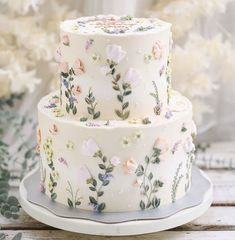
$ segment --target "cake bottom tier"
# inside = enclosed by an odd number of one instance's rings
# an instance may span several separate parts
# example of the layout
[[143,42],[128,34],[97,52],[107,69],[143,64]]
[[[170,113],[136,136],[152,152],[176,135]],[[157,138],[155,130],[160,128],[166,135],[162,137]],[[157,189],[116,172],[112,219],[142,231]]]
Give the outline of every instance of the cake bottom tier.
[[191,185],[191,169],[194,156],[194,146],[191,138],[195,133],[195,126],[192,120],[192,107],[190,101],[178,94],[174,94],[168,111],[164,117],[157,117],[153,119],[122,121],[98,121],[88,120],[76,121],[62,114],[56,104],[51,104],[52,99],[56,99],[58,93],[52,93],[41,100],[38,106],[39,117],[38,138],[38,146],[41,156],[41,191],[50,197],[52,201],[59,202],[73,208],[77,208],[94,211],[114,212],[142,210],[161,207],[163,205],[172,203],[186,194]]

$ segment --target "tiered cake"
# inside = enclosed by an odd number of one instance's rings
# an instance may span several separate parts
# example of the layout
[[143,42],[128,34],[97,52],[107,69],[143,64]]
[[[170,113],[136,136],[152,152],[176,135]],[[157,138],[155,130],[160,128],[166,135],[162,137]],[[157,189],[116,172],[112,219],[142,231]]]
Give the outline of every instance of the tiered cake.
[[60,90],[52,93],[42,99],[38,106],[39,117],[38,140],[38,149],[41,154],[41,190],[53,201],[67,205],[71,208],[109,212],[135,211],[155,208],[174,203],[177,199],[181,198],[189,191],[191,184],[191,171],[194,148],[192,139],[196,132],[192,117],[192,107],[190,101],[171,89],[170,60],[169,52],[171,47],[171,24],[155,19],[135,18],[129,17],[107,16],[86,17],[66,21],[61,24],[61,45],[58,51],[60,58]]

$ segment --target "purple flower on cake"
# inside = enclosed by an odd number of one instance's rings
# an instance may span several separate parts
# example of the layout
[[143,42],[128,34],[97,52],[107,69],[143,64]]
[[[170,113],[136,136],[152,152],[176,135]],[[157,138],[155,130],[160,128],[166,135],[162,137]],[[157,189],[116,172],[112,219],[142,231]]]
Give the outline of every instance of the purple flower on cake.
[[122,167],[124,173],[127,174],[131,174],[135,173],[136,170],[138,166],[137,162],[132,158],[126,161],[125,162]]
[[188,137],[185,142],[184,145],[184,149],[186,153],[189,153],[194,151],[195,149],[195,145],[194,145],[192,137]]
[[87,127],[100,127],[100,124],[94,122],[90,122],[90,121],[85,124]]
[[85,156],[94,157],[96,153],[100,150],[96,142],[91,138],[89,139],[84,141],[82,147],[82,151]]
[[94,41],[94,39],[88,39],[86,42],[85,46],[85,50],[89,50],[89,48],[93,45]]
[[107,59],[111,61],[112,61],[117,64],[118,63],[119,63],[124,59],[126,55],[126,51],[125,51],[120,47],[122,46],[114,45],[107,45],[106,50]]
[[180,140],[178,141],[173,145],[172,150],[171,149],[172,154],[176,154],[175,153],[179,148],[180,144],[181,146],[182,141]]
[[159,73],[160,77],[162,76],[165,70],[165,66],[163,65],[160,69]]
[[139,72],[138,70],[137,72],[137,70],[133,68],[129,68],[124,78],[124,82],[130,84],[131,86],[135,86],[138,85],[142,78]]
[[59,63],[61,62],[61,48],[62,47],[58,46],[55,52],[54,57],[56,62]]
[[113,175],[109,173],[102,175],[101,177],[103,181],[107,180],[111,180],[113,177]]
[[167,111],[165,114],[165,118],[167,119],[171,119],[169,118],[173,117],[173,115],[172,111],[168,110],[170,111]]
[[110,161],[112,164],[112,165],[116,166],[120,164],[121,162],[119,157],[115,156],[113,156],[110,160]]
[[63,84],[67,89],[68,87],[68,81],[65,79],[63,79]]
[[162,154],[166,153],[169,149],[169,145],[167,141],[168,140],[166,140],[163,138],[157,138],[156,142],[155,140],[154,148],[158,149],[162,152],[159,153]]
[[68,167],[68,164],[66,160],[62,157],[61,156],[58,160],[58,161]]
[[79,58],[74,62],[73,68],[75,75],[79,76],[80,75],[84,74],[85,72],[84,64],[82,62]]
[[153,58],[156,60],[158,60],[162,58],[162,47],[160,43],[159,42],[158,40],[154,45],[152,49]]
[[66,34],[67,35],[63,35],[61,41],[62,39],[62,43],[66,46],[69,46],[70,45],[70,41],[68,35]]
[[60,67],[60,71],[63,73],[68,73],[69,69],[69,67],[67,62],[61,62],[59,66]]

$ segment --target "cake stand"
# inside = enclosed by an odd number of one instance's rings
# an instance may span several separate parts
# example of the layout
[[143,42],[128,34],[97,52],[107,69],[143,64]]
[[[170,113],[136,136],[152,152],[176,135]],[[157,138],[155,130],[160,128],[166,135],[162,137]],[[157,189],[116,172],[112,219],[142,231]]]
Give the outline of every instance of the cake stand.
[[134,235],[143,234],[162,231],[176,227],[187,223],[197,218],[203,214],[210,206],[212,202],[212,184],[210,180],[206,174],[200,170],[201,172],[201,177],[205,178],[210,182],[210,186],[204,195],[203,201],[199,205],[182,210],[171,216],[166,218],[154,220],[138,220],[120,223],[102,223],[95,221],[80,219],[60,217],[55,215],[48,210],[42,207],[32,203],[27,200],[27,190],[24,185],[24,180],[30,177],[37,169],[27,175],[21,182],[19,191],[20,193],[20,203],[25,212],[35,219],[41,222],[56,228],[79,233],[95,235],[112,236],[117,236]]

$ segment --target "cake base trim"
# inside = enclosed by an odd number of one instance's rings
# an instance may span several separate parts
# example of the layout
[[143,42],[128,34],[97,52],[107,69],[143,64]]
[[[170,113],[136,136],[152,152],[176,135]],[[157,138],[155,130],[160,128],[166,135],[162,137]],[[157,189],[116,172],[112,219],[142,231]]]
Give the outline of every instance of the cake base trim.
[[[55,202],[51,202],[50,198],[40,192],[39,189],[35,188],[36,183],[39,181],[40,175],[39,170],[35,170],[25,177],[21,184],[20,189],[21,200],[23,201],[22,207],[27,206],[25,210],[27,211],[28,208],[35,208],[34,212],[35,211],[41,211],[42,209],[46,212],[58,218],[62,218],[78,220],[88,220],[93,222],[109,224],[118,224],[128,222],[139,221],[164,220],[173,216],[177,214],[181,214],[185,210],[194,208],[204,203],[205,197],[212,189],[212,185],[210,181],[197,167],[193,167],[192,176],[192,185],[190,191],[182,198],[178,200],[173,204],[166,205],[161,207],[161,208],[143,211],[124,212],[112,213],[98,213],[91,211],[75,209],[69,208],[68,206]],[[52,224],[49,220],[47,224]]]

